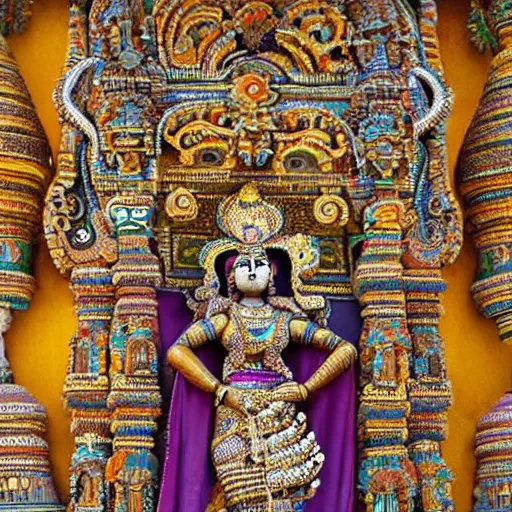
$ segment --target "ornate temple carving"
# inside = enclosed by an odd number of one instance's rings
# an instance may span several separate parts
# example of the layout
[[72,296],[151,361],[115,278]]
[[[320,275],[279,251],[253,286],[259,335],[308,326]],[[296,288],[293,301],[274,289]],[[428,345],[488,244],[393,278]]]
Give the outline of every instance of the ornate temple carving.
[[[325,300],[358,299],[362,318],[358,420],[360,463],[357,486],[368,511],[413,511],[417,503],[424,511],[452,511],[451,476],[440,454],[451,396],[438,324],[442,310],[439,297],[445,287],[440,270],[456,258],[462,241],[460,214],[447,177],[445,129],[453,98],[443,76],[436,33],[436,7],[434,1],[376,0],[321,1],[281,0],[219,2],[187,0],[71,0],[69,11],[70,42],[65,72],[54,94],[63,129],[56,175],[47,197],[44,228],[55,265],[69,278],[76,302],[78,325],[71,349],[65,396],[76,444],[72,464],[70,511],[153,510],[158,471],[152,450],[161,404],[156,355],[158,336],[156,288],[182,290],[198,315],[209,290],[202,288],[208,266],[202,266],[200,255],[226,232],[217,211],[226,199],[253,182],[267,202],[283,212],[282,236],[313,236],[319,258],[290,245],[310,268],[298,274],[290,270],[290,289],[301,309],[317,312],[317,321],[327,323]],[[81,477],[86,468],[105,478]]]
[[499,512],[507,510],[512,506],[512,493],[511,482],[512,474],[509,469],[510,464],[509,459],[511,439],[510,435],[511,409],[511,396],[508,392],[495,404],[492,409],[479,420],[477,427],[475,449],[475,455],[478,462],[474,495],[475,500],[473,512]]
[[510,210],[512,185],[510,141],[512,106],[510,95],[512,88],[511,64],[512,60],[512,8],[509,3],[501,1],[488,2],[484,5],[474,1],[469,27],[473,42],[482,50],[490,48],[495,55],[489,71],[489,77],[480,104],[469,129],[460,155],[460,189],[467,205],[468,223],[479,258],[478,273],[472,288],[474,300],[484,315],[495,320],[502,340],[508,342],[512,335],[511,305],[509,280],[510,274],[510,239],[511,219]]
[[[511,273],[510,254],[512,170],[512,156],[510,138],[512,128],[512,4],[500,0],[481,2],[474,0],[472,4],[469,25],[471,40],[480,51],[491,50],[494,56],[490,67],[488,80],[477,110],[467,133],[460,155],[460,189],[467,206],[467,225],[471,233],[478,258],[478,271],[471,290],[477,307],[487,317],[495,320],[501,340],[509,344],[512,339],[512,323],[510,293],[510,279]],[[474,494],[474,511],[479,512],[484,510],[494,512],[510,509],[512,501],[511,490],[512,473],[508,458],[510,439],[510,394],[508,393],[494,405],[493,409],[481,418],[477,428],[475,453],[477,461],[477,470]]]
[[13,31],[21,31],[26,25],[30,12],[30,1],[11,2],[7,1],[0,5],[0,136],[0,510],[7,512],[20,510],[28,512],[56,512],[64,510],[60,503],[51,475],[47,443],[44,439],[47,424],[46,411],[24,388],[13,383],[13,376],[6,356],[3,336],[10,327],[13,311],[27,309],[35,289],[35,280],[31,273],[33,245],[41,229],[40,222],[44,193],[50,177],[50,151],[46,137],[25,84],[14,59],[3,36]]

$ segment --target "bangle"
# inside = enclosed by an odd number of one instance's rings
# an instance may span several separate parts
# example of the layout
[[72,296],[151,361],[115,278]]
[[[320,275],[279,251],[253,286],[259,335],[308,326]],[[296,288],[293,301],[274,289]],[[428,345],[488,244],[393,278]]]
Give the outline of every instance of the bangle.
[[215,396],[214,407],[218,407],[223,404],[224,401],[227,393],[229,389],[228,387],[223,385],[219,385],[216,390],[215,392]]
[[306,386],[302,384],[300,384],[299,387],[299,389],[301,396],[303,402],[307,401],[309,397],[309,392]]

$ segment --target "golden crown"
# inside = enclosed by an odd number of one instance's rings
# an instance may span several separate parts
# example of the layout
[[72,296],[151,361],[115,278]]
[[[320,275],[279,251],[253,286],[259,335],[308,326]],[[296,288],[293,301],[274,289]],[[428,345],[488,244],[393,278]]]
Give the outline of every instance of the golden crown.
[[217,221],[219,228],[228,236],[237,240],[243,244],[252,246],[262,244],[277,235],[284,225],[284,218],[281,210],[263,200],[257,187],[254,183],[248,183],[237,194],[229,196],[222,201],[218,208]]

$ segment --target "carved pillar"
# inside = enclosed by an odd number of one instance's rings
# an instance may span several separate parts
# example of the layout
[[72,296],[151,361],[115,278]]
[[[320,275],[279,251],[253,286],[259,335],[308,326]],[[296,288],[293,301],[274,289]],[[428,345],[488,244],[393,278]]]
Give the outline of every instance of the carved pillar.
[[151,511],[156,498],[157,478],[157,460],[151,452],[154,446],[153,436],[157,429],[156,420],[160,414],[161,397],[158,382],[158,364],[157,355],[158,333],[156,289],[162,282],[158,259],[150,250],[149,241],[152,235],[149,225],[153,212],[153,200],[150,196],[116,198],[110,205],[111,216],[114,220],[119,241],[119,259],[113,269],[113,282],[116,288],[116,304],[110,338],[110,354],[111,358],[110,375],[111,387],[107,404],[112,412],[113,455],[108,464],[107,479],[113,486],[114,511],[132,510]]
[[407,394],[411,348],[411,341],[407,328],[405,297],[402,281],[403,269],[400,259],[402,251],[402,235],[399,220],[403,210],[399,203],[382,201],[375,204],[365,212],[366,222],[365,239],[355,273],[356,293],[362,306],[363,328],[360,341],[361,378],[360,385],[360,403],[358,420],[361,449],[361,465],[359,475],[359,488],[364,494],[368,512],[387,510],[395,512],[410,512],[416,491],[416,474],[405,445],[408,439],[407,422],[410,410]]
[[[35,280],[31,274],[32,250],[40,229],[39,222],[44,191],[50,172],[50,148],[22,77],[2,35],[0,35],[0,511],[22,510],[26,512],[61,512],[64,507],[59,504],[59,498],[53,483],[48,454],[48,445],[44,438],[47,424],[46,410],[22,387],[12,383],[12,373],[5,355],[3,334],[9,329],[13,310],[23,310],[27,308],[35,290]],[[4,35],[12,30],[19,31],[23,29],[30,13],[30,2],[26,1],[2,2],[0,9],[0,30]]]
[[114,289],[109,269],[80,267],[72,271],[71,286],[74,293],[78,320],[78,329],[70,344],[70,361],[64,388],[65,403],[72,415],[71,430],[75,437],[75,451],[72,458],[70,473],[70,512],[104,512],[108,504],[107,488],[105,484],[105,467],[111,451],[110,425],[111,415],[107,407],[107,400],[109,389],[108,366],[108,341],[114,305]]
[[416,467],[419,486],[419,495],[422,505],[422,510],[426,512],[439,512],[453,510],[454,505],[451,493],[451,482],[453,478],[441,455],[440,443],[446,439],[447,431],[447,411],[451,404],[451,385],[446,376],[446,367],[443,341],[439,333],[439,320],[443,311],[439,296],[446,287],[439,270],[429,269],[416,269],[404,271],[404,280],[406,291],[408,324],[412,342],[412,357],[411,374],[408,383],[408,392],[411,409],[409,420],[409,450],[410,456]]

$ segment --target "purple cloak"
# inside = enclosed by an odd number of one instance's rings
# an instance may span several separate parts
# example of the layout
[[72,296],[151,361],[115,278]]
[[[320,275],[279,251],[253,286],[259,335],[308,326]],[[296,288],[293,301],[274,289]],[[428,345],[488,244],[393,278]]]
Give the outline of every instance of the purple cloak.
[[[158,512],[204,512],[208,504],[215,478],[210,456],[210,445],[213,434],[214,409],[212,396],[197,389],[178,374],[175,379],[172,395],[168,412],[167,441],[161,485]],[[315,497],[307,503],[307,512],[352,512],[354,508],[356,458],[356,393],[355,370],[352,368],[313,396],[304,407],[310,430],[314,431],[326,459],[320,475],[321,485]],[[160,344],[160,361],[166,362],[166,352],[192,320],[192,315],[181,293],[163,291],[159,293]],[[361,325],[358,303],[349,301],[332,303],[332,312],[328,327],[345,339],[357,346]],[[292,343],[282,356],[298,382],[304,382],[312,375],[326,357],[326,353],[310,347],[299,346]],[[224,350],[220,344],[204,347],[196,352],[203,362],[215,375],[220,376]],[[169,373],[164,371],[161,384],[164,391],[172,388]]]

